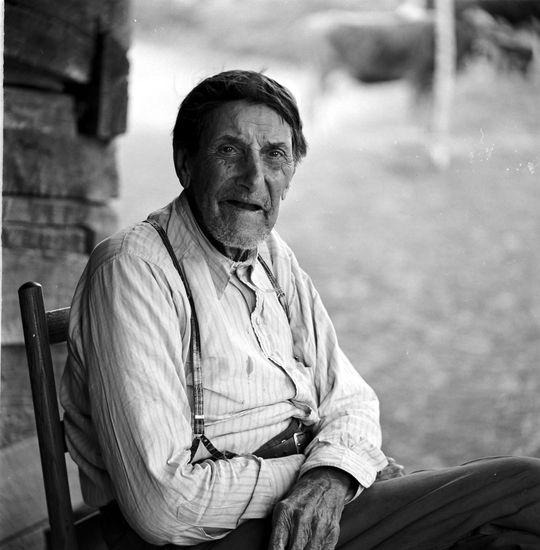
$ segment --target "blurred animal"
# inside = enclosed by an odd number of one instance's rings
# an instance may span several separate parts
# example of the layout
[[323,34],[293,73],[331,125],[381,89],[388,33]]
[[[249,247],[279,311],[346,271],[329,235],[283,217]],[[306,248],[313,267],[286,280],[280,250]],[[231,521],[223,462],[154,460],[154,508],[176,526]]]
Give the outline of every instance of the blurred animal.
[[463,16],[468,18],[474,25],[476,30],[475,49],[478,54],[486,58],[498,72],[505,73],[515,72],[528,77],[533,61],[533,45],[531,41],[531,35],[525,30],[515,28],[504,20],[498,19],[480,8],[468,8]]
[[535,55],[539,56],[538,45],[540,38],[540,1],[536,0],[456,0],[456,11],[469,19],[475,25],[477,37],[477,50],[489,60],[499,72],[518,72],[524,76],[528,76],[533,65]]
[[[435,59],[435,29],[434,18],[429,11],[418,12],[413,16],[408,12],[403,11],[383,12],[361,12],[325,11],[311,15],[306,22],[310,47],[310,57],[318,76],[320,90],[324,91],[327,87],[329,77],[336,70],[342,70],[358,81],[365,83],[374,83],[405,79],[410,85],[417,100],[429,95],[432,88]],[[469,21],[459,19],[456,23],[457,66],[461,67],[466,59],[473,51],[474,28]]]
[[537,0],[455,0],[457,13],[473,8],[478,8],[487,13],[495,19],[499,21],[503,21],[515,28],[520,27],[527,26],[535,22],[540,22],[540,2]]
[[[395,11],[381,12],[354,12],[331,10],[314,13],[306,18],[305,23],[308,59],[317,76],[317,95],[327,90],[331,75],[338,71],[344,72],[357,81],[364,83],[377,83],[403,79],[411,86],[416,103],[429,98],[432,90],[435,62],[435,29],[433,0],[422,3],[409,1]],[[524,75],[528,74],[532,65],[535,45],[539,50],[540,39],[533,38],[531,32],[540,38],[540,0],[456,0],[455,22],[456,34],[456,65],[458,70],[464,67],[467,60],[480,55],[488,59],[498,71],[516,71]]]

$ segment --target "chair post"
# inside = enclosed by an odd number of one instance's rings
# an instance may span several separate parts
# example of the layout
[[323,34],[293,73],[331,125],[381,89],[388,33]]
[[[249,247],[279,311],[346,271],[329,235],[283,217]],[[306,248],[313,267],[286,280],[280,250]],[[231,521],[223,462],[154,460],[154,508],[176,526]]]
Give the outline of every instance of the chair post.
[[64,451],[64,436],[61,428],[52,360],[41,285],[30,281],[19,288],[19,298],[34,407],[49,519],[51,530],[51,542],[53,550],[76,550],[77,547]]

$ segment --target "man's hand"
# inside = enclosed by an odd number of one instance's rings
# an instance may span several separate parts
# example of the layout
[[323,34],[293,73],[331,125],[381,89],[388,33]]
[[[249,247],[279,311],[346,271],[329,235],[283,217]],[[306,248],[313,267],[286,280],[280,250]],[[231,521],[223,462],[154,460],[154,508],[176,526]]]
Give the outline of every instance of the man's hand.
[[275,506],[273,514],[273,528],[269,546],[270,550],[333,550],[338,540],[340,521],[348,489],[355,483],[352,477],[348,474],[336,468],[319,467],[309,471],[297,481],[285,499],[280,502]]
[[387,457],[388,463],[386,467],[381,471],[377,473],[376,481],[382,481],[392,479],[398,477],[402,477],[406,475],[404,466],[399,464],[391,457]]

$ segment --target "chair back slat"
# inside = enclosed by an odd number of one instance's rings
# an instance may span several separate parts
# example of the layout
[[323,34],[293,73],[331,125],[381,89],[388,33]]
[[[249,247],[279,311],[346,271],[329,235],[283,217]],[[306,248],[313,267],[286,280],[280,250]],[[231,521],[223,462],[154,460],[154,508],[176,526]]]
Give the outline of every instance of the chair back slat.
[[53,550],[77,550],[77,546],[64,451],[65,447],[62,427],[59,414],[49,336],[48,320],[53,319],[54,329],[51,333],[51,340],[58,342],[67,335],[67,321],[69,309],[57,310],[47,317],[45,312],[41,284],[30,282],[21,286],[19,290],[19,298],[35,415],[51,533],[51,545]]

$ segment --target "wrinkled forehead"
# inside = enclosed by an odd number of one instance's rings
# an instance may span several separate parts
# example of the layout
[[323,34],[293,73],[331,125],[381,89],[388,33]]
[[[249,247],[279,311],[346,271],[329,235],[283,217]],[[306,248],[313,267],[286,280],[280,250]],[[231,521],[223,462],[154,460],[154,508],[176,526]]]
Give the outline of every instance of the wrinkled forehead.
[[287,144],[292,150],[292,131],[288,123],[274,110],[263,104],[252,104],[245,101],[231,101],[219,106],[210,113],[205,120],[204,128],[201,138],[201,145],[208,144],[229,137],[233,137],[247,143],[278,143]]

